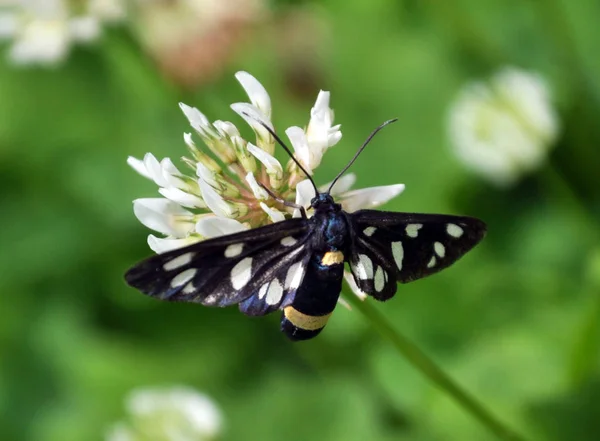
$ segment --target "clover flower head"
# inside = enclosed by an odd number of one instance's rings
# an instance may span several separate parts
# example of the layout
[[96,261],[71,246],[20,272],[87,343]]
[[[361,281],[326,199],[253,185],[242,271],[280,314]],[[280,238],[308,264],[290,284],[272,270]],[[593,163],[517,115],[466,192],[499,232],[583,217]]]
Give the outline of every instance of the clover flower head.
[[[259,81],[247,72],[238,72],[235,76],[248,96],[249,102],[234,103],[230,106],[253,130],[254,138],[246,140],[233,122],[222,120],[212,121],[198,109],[181,103],[180,107],[194,132],[183,134],[189,155],[181,159],[185,168],[176,166],[168,157],[160,160],[148,152],[142,159],[128,158],[128,164],[142,176],[154,182],[159,188],[160,198],[144,198],[134,200],[134,213],[141,223],[163,236],[148,235],[148,244],[153,251],[161,253],[206,239],[229,234],[298,216],[299,212],[284,205],[281,201],[294,202],[306,208],[308,216],[313,215],[309,203],[316,193],[313,185],[298,165],[290,158],[285,166],[274,156],[276,145],[274,137],[265,126],[274,131],[271,100],[266,90]],[[320,163],[324,154],[341,139],[340,125],[334,125],[329,92],[320,91],[305,129],[295,126],[286,130],[294,150],[294,158],[311,174]],[[331,193],[347,212],[375,207],[398,195],[405,187],[401,184],[357,190],[350,190],[356,179],[355,174],[347,174],[338,180]],[[326,192],[330,183],[319,189]]]
[[251,38],[251,32],[253,27],[268,17],[267,0],[132,0],[136,12],[132,15],[135,30],[142,46],[156,62],[163,74],[170,80],[182,86],[191,87],[214,80],[219,77],[240,44]]
[[189,387],[181,386],[167,388],[152,388],[138,389],[131,392],[125,401],[128,415],[128,420],[116,424],[108,431],[106,441],[131,441],[143,439],[160,441],[181,440],[207,441],[215,439],[222,430],[222,413],[211,398]]
[[48,66],[56,65],[66,58],[71,46],[76,43],[89,43],[95,40],[100,36],[103,23],[116,21],[124,17],[125,7],[122,0],[90,0],[73,3],[66,0],[34,0],[28,1],[8,0],[4,6],[9,6],[0,10],[0,38],[7,40],[12,40],[8,54],[9,60],[16,65],[30,65],[34,64]]
[[454,153],[466,166],[498,186],[508,186],[514,184],[523,174],[533,171],[541,165],[557,138],[559,131],[559,121],[551,102],[549,89],[539,75],[515,68],[504,68],[487,82],[477,81],[465,85],[450,108],[448,130]]

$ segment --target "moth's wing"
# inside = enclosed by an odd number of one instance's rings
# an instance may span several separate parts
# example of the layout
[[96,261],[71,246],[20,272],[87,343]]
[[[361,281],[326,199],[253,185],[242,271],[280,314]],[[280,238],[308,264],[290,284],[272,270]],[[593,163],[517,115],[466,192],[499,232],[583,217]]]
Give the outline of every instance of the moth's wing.
[[[286,280],[281,274],[286,274],[296,262],[301,261],[310,244],[308,240],[311,234],[310,225],[306,219],[291,219],[265,226],[200,242],[183,248],[150,257],[130,269],[125,276],[127,283],[148,295],[165,300],[201,303],[208,306],[225,306],[242,302],[256,293],[262,293],[261,289],[267,289],[263,297],[268,298],[270,303],[280,305],[289,289],[285,288]],[[303,276],[303,269],[295,278],[291,278],[289,282],[291,287],[297,283],[297,278]],[[280,290],[274,280],[278,280],[282,289]]]
[[278,266],[271,269],[269,279],[262,284],[259,288],[254,291],[252,295],[239,304],[240,311],[249,316],[261,316],[289,305],[293,302],[296,292],[303,280],[306,272],[306,268],[311,256],[311,251],[306,247],[309,245],[303,245],[282,256]]
[[395,294],[397,287],[397,282],[406,283],[435,273],[450,266],[482,240],[486,232],[486,224],[480,220],[470,217],[432,214],[400,213],[369,210],[362,210],[348,215],[352,225],[352,243],[349,261],[354,278],[359,288],[368,294],[380,300],[387,300]]

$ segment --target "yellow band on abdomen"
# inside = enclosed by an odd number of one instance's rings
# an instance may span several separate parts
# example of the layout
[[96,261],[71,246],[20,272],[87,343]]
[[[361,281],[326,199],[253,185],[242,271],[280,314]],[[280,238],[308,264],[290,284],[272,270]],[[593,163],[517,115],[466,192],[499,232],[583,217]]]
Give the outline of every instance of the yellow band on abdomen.
[[305,330],[318,330],[324,327],[327,323],[331,315],[331,313],[321,316],[311,316],[300,312],[291,306],[284,307],[284,315],[292,324],[298,328]]
[[331,251],[325,253],[322,259],[321,264],[326,266],[330,266],[336,264],[343,263],[344,261],[344,256],[342,252],[338,251]]

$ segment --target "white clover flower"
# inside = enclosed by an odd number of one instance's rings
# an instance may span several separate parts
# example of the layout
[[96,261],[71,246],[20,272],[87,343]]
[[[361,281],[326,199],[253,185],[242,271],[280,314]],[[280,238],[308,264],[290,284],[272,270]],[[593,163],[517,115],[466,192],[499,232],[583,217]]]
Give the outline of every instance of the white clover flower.
[[492,77],[489,82],[475,82],[467,84],[461,91],[451,107],[449,115],[449,135],[454,151],[459,159],[469,168],[499,186],[507,186],[515,183],[522,175],[535,169],[541,165],[557,138],[559,130],[559,121],[550,99],[550,93],[544,81],[539,75],[514,68],[505,68]]
[[[134,27],[142,45],[169,79],[180,85],[190,87],[213,80],[219,76],[238,46],[247,40],[253,25],[268,18],[267,0],[132,0]],[[253,103],[260,109],[261,103]]]
[[[308,178],[291,158],[285,167],[274,156],[276,141],[260,122],[273,129],[271,100],[265,88],[252,76],[245,72],[237,72],[236,77],[248,95],[250,103],[236,103],[231,106],[254,130],[255,139],[245,140],[232,122],[219,120],[212,122],[199,110],[182,103],[180,107],[204,147],[194,143],[192,134],[186,133],[183,138],[191,156],[182,158],[187,170],[181,172],[168,157],[160,160],[148,152],[142,160],[128,157],[127,163],[141,175],[154,182],[163,198],[135,199],[134,213],[141,223],[166,237],[148,236],[148,244],[153,251],[161,253],[205,239],[229,234],[298,216],[299,212],[281,203],[282,199],[306,207],[308,216],[312,215],[310,203],[316,192]],[[304,139],[303,144],[294,143],[295,157],[311,173],[320,163],[324,153],[341,139],[340,125],[333,125],[333,112],[329,107],[329,92],[320,91],[305,130],[295,127],[288,129]],[[356,190],[350,190],[356,179],[355,174],[348,174],[338,180],[331,193],[347,212],[351,212],[363,208],[372,208],[383,204],[403,191],[404,185],[400,184]],[[326,192],[330,183],[320,189]]]
[[115,424],[106,435],[106,441],[132,441],[137,440],[160,441],[206,441],[215,439],[220,433],[222,429],[222,416],[221,412],[214,402],[207,396],[189,387],[177,386],[178,387],[141,389],[132,391],[126,400],[126,405],[129,416],[128,421]]
[[119,15],[124,13],[124,6],[120,0],[89,0],[80,2],[76,7],[67,0],[14,0],[9,2],[10,8],[0,10],[0,39],[12,39],[8,54],[10,61],[17,65],[27,65],[36,64],[48,66],[56,65],[65,59],[73,43],[88,43],[97,39],[101,33],[101,25],[103,21],[115,21]]

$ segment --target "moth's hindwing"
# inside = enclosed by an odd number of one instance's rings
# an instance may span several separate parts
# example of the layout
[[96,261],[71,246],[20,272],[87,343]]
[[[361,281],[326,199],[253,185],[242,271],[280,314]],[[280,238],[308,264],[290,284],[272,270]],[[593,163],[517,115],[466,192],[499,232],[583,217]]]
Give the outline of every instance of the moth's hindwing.
[[361,290],[380,300],[387,300],[395,294],[398,282],[406,283],[430,275],[450,266],[482,240],[486,232],[486,225],[476,218],[446,215],[428,214],[398,213],[367,210],[361,210],[349,215],[353,229],[351,249],[349,260],[354,279]]
[[225,306],[242,302],[255,296],[260,300],[255,307],[247,306],[247,314],[260,315],[278,307],[289,293],[293,293],[302,280],[303,270],[297,263],[302,262],[306,255],[310,255],[310,227],[306,219],[292,219],[262,227],[200,242],[186,247],[148,258],[132,268],[125,276],[127,283],[148,295],[171,301],[195,302],[210,306]]

